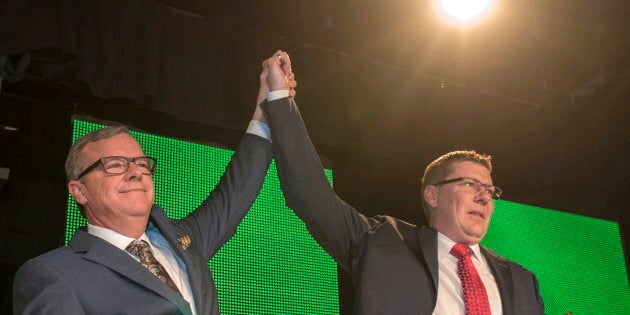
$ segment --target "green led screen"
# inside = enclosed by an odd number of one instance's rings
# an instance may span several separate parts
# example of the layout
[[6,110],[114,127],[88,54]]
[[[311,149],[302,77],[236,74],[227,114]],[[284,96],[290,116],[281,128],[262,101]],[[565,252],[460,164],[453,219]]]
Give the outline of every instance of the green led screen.
[[536,274],[545,306],[546,314],[570,314],[574,315],[609,314],[630,314],[630,292],[618,223],[614,222],[500,200],[495,202],[495,210],[488,233],[482,243],[499,254],[517,262]]
[[[272,163],[258,198],[239,226],[236,233],[221,249],[209,263],[217,287],[221,314],[339,314],[337,271],[336,264],[313,239],[307,231],[303,222],[285,205],[275,167]],[[162,206],[171,218],[181,218],[200,204],[218,182],[234,151],[132,131],[132,135],[137,139],[147,155],[158,159],[157,173],[153,175],[156,191],[156,203]],[[86,224],[73,200],[69,198],[66,231],[66,244],[77,228]],[[103,126],[86,121],[74,120],[73,140]],[[326,169],[326,174],[332,182],[332,172]]]
[[[221,314],[339,314],[339,309],[336,265],[307,232],[304,224],[285,205],[273,162],[261,191],[251,210],[238,227],[237,233],[222,248],[209,263],[218,289]],[[537,275],[547,314],[630,314],[630,294],[618,223],[586,217],[505,201],[497,201],[491,225],[483,244],[503,256],[516,261]],[[233,152],[228,150],[137,132],[131,132],[148,154],[158,159],[158,170],[154,177],[156,188],[156,203],[161,205],[171,218],[181,218],[198,205],[218,182]],[[66,231],[66,243],[70,239],[77,227],[87,224],[69,198]],[[85,121],[74,120],[73,140],[103,126]],[[332,172],[326,169],[327,178],[332,182]]]

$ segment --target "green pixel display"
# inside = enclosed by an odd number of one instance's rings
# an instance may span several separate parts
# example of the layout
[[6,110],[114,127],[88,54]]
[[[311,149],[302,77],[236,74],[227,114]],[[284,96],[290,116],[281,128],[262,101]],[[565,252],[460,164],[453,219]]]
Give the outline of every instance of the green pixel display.
[[541,294],[545,303],[545,313],[563,315],[569,313],[573,315],[610,314],[630,314],[630,292],[618,223],[609,221],[500,200],[495,202],[495,211],[487,235],[482,243],[500,255],[515,261],[536,274],[539,282]]
[[[302,221],[285,205],[274,162],[272,163],[261,191],[252,208],[238,227],[237,232],[222,248],[209,263],[218,291],[221,314],[339,314],[337,271],[335,263],[311,237]],[[496,201],[493,219],[483,244],[501,255],[519,263],[537,275],[547,314],[630,314],[630,294],[618,223],[505,201]],[[181,218],[198,205],[218,182],[233,153],[232,151],[138,132],[131,132],[148,154],[158,159],[158,170],[154,177],[156,189],[156,203],[162,206],[171,218]],[[66,244],[78,227],[87,224],[69,195],[66,230]],[[103,126],[86,121],[74,120],[73,140]],[[327,177],[332,183],[332,171],[326,170]]]

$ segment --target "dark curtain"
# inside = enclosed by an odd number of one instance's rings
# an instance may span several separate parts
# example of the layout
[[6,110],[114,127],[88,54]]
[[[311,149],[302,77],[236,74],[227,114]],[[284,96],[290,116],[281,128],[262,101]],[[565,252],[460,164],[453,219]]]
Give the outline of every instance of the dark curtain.
[[260,62],[278,49],[284,49],[301,60],[296,68],[301,95],[309,95],[308,102],[301,102],[303,110],[313,118],[312,136],[321,142],[332,144],[337,142],[339,123],[347,114],[341,105],[351,97],[336,97],[335,91],[343,91],[342,95],[350,95],[344,83],[351,83],[349,73],[356,73],[358,61],[350,62],[354,58],[302,43],[295,43],[265,27],[265,16],[256,21],[252,13],[244,12],[240,20],[211,16],[203,16],[175,9],[150,1],[108,0],[81,1],[77,0],[19,0],[6,3],[0,7],[0,56],[16,56],[28,52],[45,79],[85,82],[96,96],[103,99],[132,99],[136,105],[172,115],[178,121],[201,123],[233,130],[242,130],[249,120],[257,93]]
[[170,114],[179,120],[205,123],[224,128],[239,129],[247,122],[257,91],[257,73],[260,60],[272,53],[281,40],[254,31],[244,32],[232,21],[219,18],[208,18],[170,8],[158,3],[148,1],[110,0],[82,1],[27,1],[19,0],[5,4],[0,15],[0,54],[8,57],[30,52],[35,62],[41,65],[41,75],[49,79],[69,79],[87,83],[97,97],[105,99],[122,98],[135,100],[137,104]]

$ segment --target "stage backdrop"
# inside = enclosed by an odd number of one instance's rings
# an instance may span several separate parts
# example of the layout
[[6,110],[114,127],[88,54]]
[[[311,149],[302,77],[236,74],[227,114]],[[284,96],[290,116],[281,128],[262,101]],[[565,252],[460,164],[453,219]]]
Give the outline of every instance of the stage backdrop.
[[[339,314],[337,271],[335,263],[312,238],[301,221],[285,206],[274,162],[272,163],[261,191],[251,210],[239,226],[235,235],[222,248],[209,263],[218,289],[221,314]],[[537,275],[545,305],[546,314],[625,314],[630,307],[630,294],[618,223],[505,201],[497,201],[491,225],[483,244],[500,254],[520,263]],[[218,182],[233,152],[228,150],[132,131],[147,155],[157,158],[158,168],[154,178],[156,189],[156,203],[162,206],[171,218],[181,218],[198,205]],[[66,229],[66,242],[70,239],[77,227],[86,224],[69,196]],[[74,120],[73,140],[104,125],[80,120]],[[326,170],[326,174],[332,184],[332,171]]]

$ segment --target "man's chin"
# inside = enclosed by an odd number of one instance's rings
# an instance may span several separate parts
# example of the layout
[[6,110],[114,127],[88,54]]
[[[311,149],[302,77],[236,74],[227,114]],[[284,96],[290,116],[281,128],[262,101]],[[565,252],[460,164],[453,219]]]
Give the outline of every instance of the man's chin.
[[475,230],[466,231],[466,236],[474,243],[479,243],[485,237],[486,231],[487,230],[479,230],[475,229]]
[[150,213],[150,206],[149,208],[143,207],[140,207],[136,208],[130,208],[128,212],[130,216],[135,217],[148,217]]

